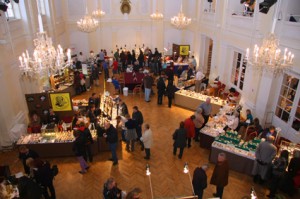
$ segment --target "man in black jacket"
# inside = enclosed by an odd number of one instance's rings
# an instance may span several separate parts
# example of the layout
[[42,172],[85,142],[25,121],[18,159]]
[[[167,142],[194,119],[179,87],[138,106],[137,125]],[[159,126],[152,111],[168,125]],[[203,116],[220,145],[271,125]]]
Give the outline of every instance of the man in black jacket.
[[163,77],[161,77],[165,74],[162,74],[161,76],[160,74],[157,84],[158,100],[157,104],[160,105],[162,104],[163,97],[164,93],[165,95],[166,87]]
[[75,136],[75,141],[73,143],[73,147],[72,149],[80,164],[81,168],[82,169],[78,172],[81,174],[82,174],[86,173],[89,168],[89,167],[83,157],[83,156],[85,152],[85,141],[84,137],[81,132],[77,130],[73,132],[74,138]]
[[142,128],[143,120],[143,116],[140,110],[139,110],[137,106],[134,106],[133,108],[132,119],[135,121],[136,125],[136,132],[138,137],[137,139],[140,143],[142,147],[142,151],[144,147],[143,146],[143,142],[140,141],[140,139],[142,136]]
[[106,138],[107,143],[108,141],[109,147],[110,149],[112,154],[112,158],[108,160],[114,161],[113,162],[113,165],[117,165],[118,164],[118,160],[116,152],[118,140],[118,134],[116,129],[112,124],[111,126],[110,122],[105,122],[104,126],[106,131],[107,132],[102,135]]
[[207,178],[206,171],[208,168],[208,164],[205,164],[200,167],[197,167],[194,171],[193,178],[192,182],[195,195],[199,196],[198,197],[198,199],[202,199],[203,194],[203,190],[207,187]]
[[30,169],[26,164],[26,160],[29,158],[35,159],[39,157],[39,156],[36,152],[32,150],[27,148],[27,147],[23,145],[19,147],[19,159],[22,161],[25,173],[29,175],[30,173]]

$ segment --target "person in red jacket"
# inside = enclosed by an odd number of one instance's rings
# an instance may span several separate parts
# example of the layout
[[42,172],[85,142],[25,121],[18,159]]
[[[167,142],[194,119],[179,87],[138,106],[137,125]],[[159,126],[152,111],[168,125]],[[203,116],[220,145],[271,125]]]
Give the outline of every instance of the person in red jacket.
[[192,116],[186,119],[184,123],[184,128],[186,129],[187,133],[187,140],[188,148],[192,147],[191,146],[191,139],[195,137],[195,125],[193,121],[195,119],[195,115],[192,115]]

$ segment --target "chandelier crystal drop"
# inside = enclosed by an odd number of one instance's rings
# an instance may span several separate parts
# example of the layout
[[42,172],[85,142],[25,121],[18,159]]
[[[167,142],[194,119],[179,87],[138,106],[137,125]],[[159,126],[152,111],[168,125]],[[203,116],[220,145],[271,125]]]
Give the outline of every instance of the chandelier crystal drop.
[[156,10],[156,12],[151,14],[151,16],[150,14],[151,19],[156,20],[160,20],[164,18],[162,17],[164,17],[162,13],[161,13]]
[[182,4],[181,7],[180,11],[177,16],[172,17],[171,20],[171,24],[178,29],[183,29],[189,25],[191,24],[191,18],[186,17],[182,11]]
[[291,65],[293,64],[294,54],[291,53],[286,47],[283,53],[279,47],[279,41],[274,34],[275,33],[271,33],[265,38],[264,39],[261,47],[257,47],[256,43],[251,54],[249,48],[247,48],[246,53],[246,58],[255,70],[257,70],[261,72],[264,71],[273,73],[276,76],[283,73],[288,70],[289,70]]

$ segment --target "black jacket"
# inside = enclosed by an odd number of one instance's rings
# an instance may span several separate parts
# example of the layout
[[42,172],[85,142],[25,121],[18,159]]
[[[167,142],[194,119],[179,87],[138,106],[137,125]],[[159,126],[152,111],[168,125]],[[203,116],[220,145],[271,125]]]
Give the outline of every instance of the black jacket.
[[207,177],[206,173],[202,168],[198,167],[197,167],[194,172],[193,176],[193,180],[192,181],[193,187],[195,191],[198,190],[202,190],[206,188],[207,186]]
[[47,186],[51,184],[53,179],[53,175],[52,171],[50,167],[50,163],[48,162],[44,162],[42,166],[38,168],[36,169],[38,170],[33,170],[34,174],[34,177],[37,183],[41,184],[43,186]]
[[172,146],[176,147],[180,147],[178,148],[184,147],[186,146],[186,142],[187,134],[186,129],[182,128],[180,128],[176,130],[173,135],[174,145]]
[[166,87],[165,83],[162,77],[161,76],[158,80],[157,85],[158,95],[163,95],[165,93]]
[[135,120],[136,124],[138,125],[142,125],[144,120],[143,121],[143,116],[141,112],[142,111],[135,111],[137,112],[133,112],[132,115],[132,119]]
[[19,158],[22,162],[24,167],[25,173],[28,174],[30,173],[30,169],[26,164],[26,160],[29,158],[35,159],[39,157],[39,155],[34,151],[30,149],[29,149],[28,153],[24,154],[25,153],[19,153]]
[[118,134],[116,129],[113,125],[109,125],[111,126],[106,130],[107,137],[106,138],[107,142],[113,144],[113,143],[117,143],[118,141]]
[[85,128],[83,132],[82,131],[84,138],[85,144],[92,144],[93,143],[93,139],[90,131],[89,128]]
[[82,156],[83,156],[83,155],[85,152],[85,139],[83,135],[81,133],[81,135],[77,137],[73,143],[73,151],[77,157]]

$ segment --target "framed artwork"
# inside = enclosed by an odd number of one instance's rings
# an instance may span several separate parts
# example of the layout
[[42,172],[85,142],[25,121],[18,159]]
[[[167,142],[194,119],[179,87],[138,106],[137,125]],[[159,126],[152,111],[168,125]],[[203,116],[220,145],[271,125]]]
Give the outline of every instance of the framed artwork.
[[179,51],[180,49],[179,54],[185,56],[189,55],[190,47],[189,45],[180,45]]
[[53,111],[72,111],[72,105],[70,93],[51,93],[49,94]]

